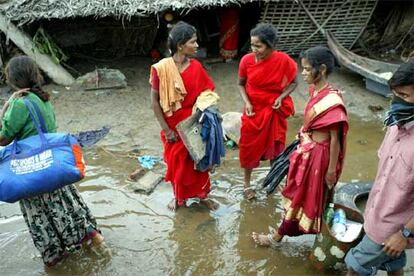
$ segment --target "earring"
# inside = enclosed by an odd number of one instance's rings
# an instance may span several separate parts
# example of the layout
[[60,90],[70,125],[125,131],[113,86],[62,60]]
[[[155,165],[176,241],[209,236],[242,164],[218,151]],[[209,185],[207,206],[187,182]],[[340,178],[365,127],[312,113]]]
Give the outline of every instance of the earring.
[[179,47],[179,51],[182,51],[182,49],[183,48]]

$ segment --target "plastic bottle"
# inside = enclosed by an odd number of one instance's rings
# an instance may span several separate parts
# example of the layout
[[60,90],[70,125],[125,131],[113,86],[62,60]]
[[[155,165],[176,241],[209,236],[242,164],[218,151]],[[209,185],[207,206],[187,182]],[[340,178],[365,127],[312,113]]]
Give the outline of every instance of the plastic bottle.
[[232,140],[227,140],[227,142],[225,144],[227,148],[232,149],[235,147],[235,142]]
[[334,215],[334,205],[333,203],[329,203],[328,208],[325,209],[324,217],[326,224],[330,226],[332,222]]
[[346,230],[346,216],[345,211],[341,209],[337,209],[334,213],[333,222],[331,230],[336,236],[342,236],[345,234]]

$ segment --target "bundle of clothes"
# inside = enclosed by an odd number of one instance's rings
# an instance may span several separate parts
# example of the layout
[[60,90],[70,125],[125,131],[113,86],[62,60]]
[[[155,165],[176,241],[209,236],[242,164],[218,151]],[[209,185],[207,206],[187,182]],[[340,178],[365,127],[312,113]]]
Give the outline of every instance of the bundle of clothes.
[[206,145],[206,149],[204,158],[196,164],[196,169],[199,171],[203,171],[212,170],[221,163],[221,158],[225,155],[223,135],[223,131],[221,125],[222,120],[221,115],[216,107],[209,107],[202,112],[200,123],[202,124],[201,135],[202,140]]
[[[177,126],[177,129],[192,158],[195,162],[195,169],[199,171],[211,171],[221,164],[221,160],[225,155],[225,150],[223,137],[222,121],[222,117],[219,111],[217,104],[219,97],[215,92],[208,90],[201,93],[196,102],[193,108],[193,115],[189,117],[187,122],[181,123],[181,126]],[[190,135],[194,135],[195,139],[191,139]]]

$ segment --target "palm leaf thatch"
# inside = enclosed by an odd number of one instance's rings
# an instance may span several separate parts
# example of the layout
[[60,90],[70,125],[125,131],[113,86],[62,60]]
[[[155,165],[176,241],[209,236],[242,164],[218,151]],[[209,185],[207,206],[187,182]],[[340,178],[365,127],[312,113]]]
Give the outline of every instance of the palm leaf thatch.
[[92,16],[97,18],[102,17],[106,17],[125,18],[129,19],[133,16],[146,16],[170,9],[177,10],[188,10],[213,6],[223,6],[231,4],[240,4],[255,1],[253,0],[7,0],[0,0],[0,10],[11,20],[17,22],[22,25],[41,19],[57,19]]

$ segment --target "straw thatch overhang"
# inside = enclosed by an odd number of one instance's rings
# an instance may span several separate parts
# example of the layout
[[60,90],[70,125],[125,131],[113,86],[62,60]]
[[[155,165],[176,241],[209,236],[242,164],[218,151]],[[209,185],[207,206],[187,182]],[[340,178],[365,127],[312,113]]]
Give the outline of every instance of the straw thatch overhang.
[[20,25],[27,24],[37,20],[46,19],[60,19],[92,16],[97,18],[108,17],[113,17],[121,19],[129,19],[133,16],[147,16],[151,14],[155,14],[170,9],[188,11],[193,9],[210,7],[215,6],[224,6],[252,2],[255,0],[159,0],[0,0],[0,10],[11,20],[16,22]]

